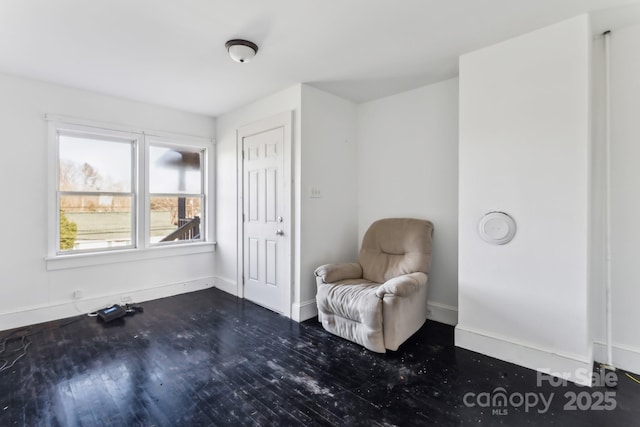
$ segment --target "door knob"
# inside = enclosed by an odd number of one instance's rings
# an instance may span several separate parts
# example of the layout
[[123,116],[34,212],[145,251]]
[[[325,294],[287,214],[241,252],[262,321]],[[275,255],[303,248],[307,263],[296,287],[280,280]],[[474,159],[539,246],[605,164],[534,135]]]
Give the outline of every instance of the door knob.
[[275,234],[280,236],[284,235],[284,231],[280,229],[278,230],[277,230]]

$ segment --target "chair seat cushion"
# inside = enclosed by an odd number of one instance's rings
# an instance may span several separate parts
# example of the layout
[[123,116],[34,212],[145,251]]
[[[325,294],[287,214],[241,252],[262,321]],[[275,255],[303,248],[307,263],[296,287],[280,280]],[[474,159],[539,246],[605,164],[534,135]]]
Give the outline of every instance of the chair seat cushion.
[[325,329],[332,333],[360,344],[373,351],[380,352],[385,352],[382,318],[382,301],[376,294],[376,289],[381,285],[379,283],[358,279],[349,279],[332,283],[321,283],[318,287],[318,292],[316,297],[321,320]]

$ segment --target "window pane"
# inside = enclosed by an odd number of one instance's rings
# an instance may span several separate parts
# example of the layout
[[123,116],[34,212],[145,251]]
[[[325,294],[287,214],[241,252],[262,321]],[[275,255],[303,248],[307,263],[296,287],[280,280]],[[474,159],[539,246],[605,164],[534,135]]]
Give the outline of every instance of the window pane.
[[132,196],[97,196],[75,195],[60,197],[60,244],[59,251],[91,250],[132,245]]
[[131,192],[132,185],[131,181],[132,173],[132,142],[119,142],[64,135],[60,135],[59,142],[59,191],[115,192]]
[[149,169],[149,183],[150,193],[179,193],[198,194],[202,193],[201,152],[182,148],[170,148],[158,146],[150,146]]
[[150,243],[156,243],[164,241],[189,240],[195,240],[200,239],[201,226],[200,221],[202,217],[201,212],[202,201],[200,197],[159,197],[151,196]]

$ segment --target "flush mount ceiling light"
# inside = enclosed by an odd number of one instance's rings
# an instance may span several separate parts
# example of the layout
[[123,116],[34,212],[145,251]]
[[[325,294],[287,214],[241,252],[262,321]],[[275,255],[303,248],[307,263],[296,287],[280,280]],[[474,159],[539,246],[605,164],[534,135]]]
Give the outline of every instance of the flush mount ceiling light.
[[229,54],[234,61],[241,63],[249,62],[256,54],[258,50],[258,46],[254,43],[246,40],[238,39],[234,39],[226,42],[225,46]]

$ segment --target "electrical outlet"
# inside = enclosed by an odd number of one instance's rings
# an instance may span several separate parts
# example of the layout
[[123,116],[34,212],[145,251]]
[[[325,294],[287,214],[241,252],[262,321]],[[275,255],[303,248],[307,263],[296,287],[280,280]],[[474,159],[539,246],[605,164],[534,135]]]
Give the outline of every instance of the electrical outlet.
[[132,297],[129,295],[122,295],[121,298],[121,302],[125,303],[129,303],[132,302]]
[[74,300],[78,300],[82,299],[83,295],[82,294],[82,290],[78,289],[74,291],[73,292],[73,298]]

